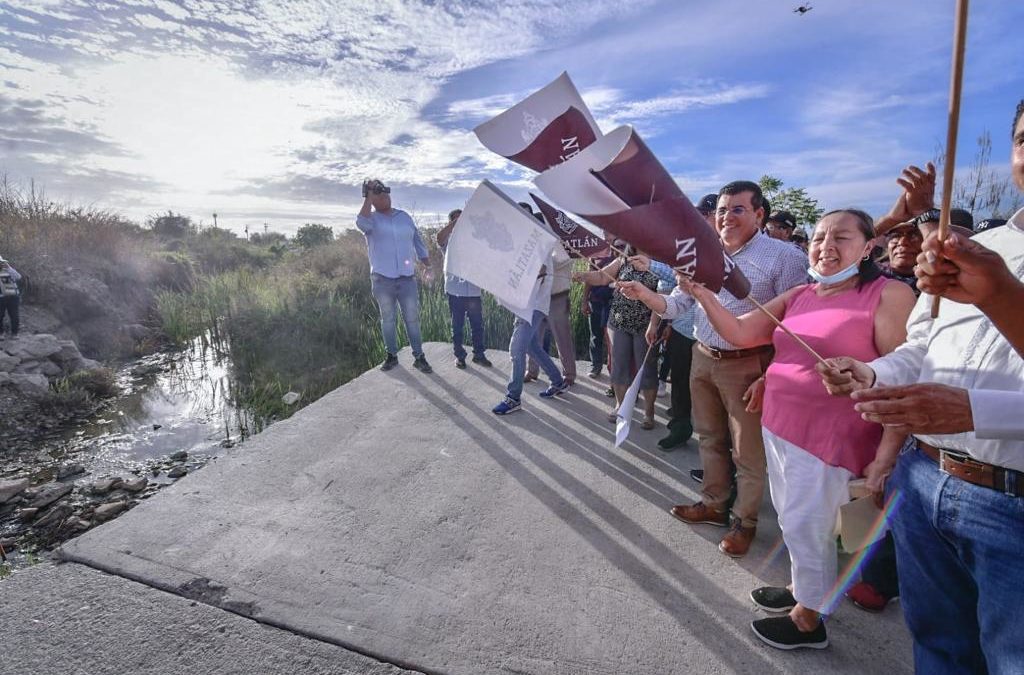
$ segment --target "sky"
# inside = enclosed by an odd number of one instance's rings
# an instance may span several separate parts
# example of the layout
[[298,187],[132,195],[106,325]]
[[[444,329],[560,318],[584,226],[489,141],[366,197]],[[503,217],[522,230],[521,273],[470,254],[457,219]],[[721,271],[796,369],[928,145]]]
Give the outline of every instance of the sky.
[[[567,70],[605,133],[622,123],[633,125],[693,201],[731,180],[776,176],[787,186],[803,187],[827,209],[853,205],[880,215],[899,194],[894,180],[904,165],[929,161],[946,139],[954,0],[818,0],[807,14],[795,14],[796,0],[557,0],[337,0],[330,2],[262,0],[0,0],[0,175],[23,188],[32,182],[53,200],[112,211],[138,222],[170,210],[241,232],[246,227],[291,233],[308,221],[349,228],[361,203],[359,187],[365,177],[378,177],[392,186],[393,201],[427,226],[466,201],[480,180],[491,179],[516,199],[525,198],[534,174],[483,149],[471,130]],[[1016,102],[1024,97],[1023,1],[975,0],[970,14],[957,166],[961,173],[974,157],[977,137],[987,129],[993,136],[992,166],[1008,175],[1010,126]]]

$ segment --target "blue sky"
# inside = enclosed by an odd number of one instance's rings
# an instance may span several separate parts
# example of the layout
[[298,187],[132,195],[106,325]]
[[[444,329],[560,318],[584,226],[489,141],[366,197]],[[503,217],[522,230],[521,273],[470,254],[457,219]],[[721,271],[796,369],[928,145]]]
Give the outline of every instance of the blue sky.
[[[950,0],[820,1],[805,15],[794,14],[795,0],[654,1],[580,0],[278,2],[253,0],[133,0],[126,2],[0,0],[0,172],[22,186],[32,179],[52,198],[114,210],[136,221],[169,208],[209,224],[215,211],[221,225],[240,231],[246,224],[291,232],[306,221],[347,227],[359,207],[361,179],[376,175],[393,185],[394,202],[427,224],[463,202],[484,177],[503,185],[514,198],[524,197],[533,175],[485,151],[471,132],[473,127],[568,70],[605,132],[622,123],[633,124],[693,200],[730,180],[773,174],[790,186],[803,186],[826,207],[855,205],[880,214],[896,196],[895,178],[904,164],[932,159],[945,137],[954,2]],[[1019,38],[1024,2],[975,0],[970,18],[958,166],[970,163],[978,134],[991,130],[995,168],[1008,171],[1009,128],[1015,103],[1024,96],[1024,48]]]

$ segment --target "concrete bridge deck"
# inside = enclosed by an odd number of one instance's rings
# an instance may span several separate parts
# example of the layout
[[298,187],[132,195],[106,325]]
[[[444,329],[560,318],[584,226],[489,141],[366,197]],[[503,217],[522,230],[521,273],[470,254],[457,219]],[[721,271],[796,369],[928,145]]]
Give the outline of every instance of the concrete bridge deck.
[[[680,524],[667,513],[671,505],[699,498],[699,488],[686,474],[700,465],[695,442],[670,454],[655,449],[664,428],[643,432],[637,423],[624,447],[614,450],[603,383],[581,378],[565,397],[549,402],[538,398],[539,385],[526,385],[523,411],[501,419],[489,411],[501,398],[510,363],[502,352],[491,352],[496,367],[456,370],[448,345],[428,344],[426,353],[436,372],[426,376],[412,369],[408,349],[400,355],[401,366],[390,372],[370,371],[260,434],[121,517],[66,544],[61,555],[69,561],[137,583],[216,608],[300,636],[348,649],[380,662],[427,673],[538,673],[583,674],[912,672],[910,641],[897,604],[880,615],[865,614],[843,601],[829,623],[829,650],[780,653],[755,640],[748,623],[761,616],[747,596],[755,586],[788,582],[788,562],[771,509],[765,504],[757,540],[746,558],[736,561],[716,550],[724,529]],[[24,611],[9,607],[0,610],[3,623],[27,620]],[[32,656],[31,638],[14,647],[16,658]],[[140,609],[138,627],[155,619]]]

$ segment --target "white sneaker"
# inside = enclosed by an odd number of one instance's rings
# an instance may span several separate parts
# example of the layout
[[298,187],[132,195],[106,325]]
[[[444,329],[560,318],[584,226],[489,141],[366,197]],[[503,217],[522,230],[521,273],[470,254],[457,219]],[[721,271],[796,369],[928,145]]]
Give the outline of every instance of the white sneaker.
[[657,393],[657,398],[662,398],[666,396],[668,392],[667,391],[667,385],[665,381],[659,381]]

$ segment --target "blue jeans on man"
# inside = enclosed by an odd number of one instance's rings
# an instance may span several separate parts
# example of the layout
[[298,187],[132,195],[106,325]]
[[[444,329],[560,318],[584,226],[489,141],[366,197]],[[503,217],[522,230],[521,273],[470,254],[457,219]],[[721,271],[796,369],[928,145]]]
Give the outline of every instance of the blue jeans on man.
[[449,293],[447,295],[452,321],[452,334],[454,355],[458,359],[465,359],[467,353],[464,347],[464,329],[466,316],[468,315],[472,336],[474,358],[481,358],[485,356],[485,340],[482,313],[482,300],[480,296],[457,296]]
[[937,464],[915,446],[901,455],[887,486],[887,493],[901,495],[890,525],[895,539],[900,581],[900,593],[905,619],[914,639],[915,670],[919,673],[1024,673],[1024,625],[1016,611],[1024,605],[1024,500],[990,488],[974,485],[942,472]]
[[402,316],[414,357],[423,355],[419,313],[418,286],[414,276],[403,276],[395,278],[386,277],[379,274],[371,274],[371,291],[380,308],[382,333],[387,353],[394,355],[398,353],[397,327],[397,308],[401,306]]
[[551,357],[543,348],[537,331],[546,315],[536,309],[533,313],[532,322],[528,322],[519,317],[516,318],[509,346],[509,351],[512,364],[512,375],[507,387],[507,397],[519,402],[521,397],[527,365],[527,353],[535,360],[547,376],[552,385],[559,386],[563,383],[563,376]]
[[590,311],[589,319],[590,335],[590,359],[592,372],[599,373],[606,362],[605,333],[610,314],[611,299],[607,300],[588,300]]

